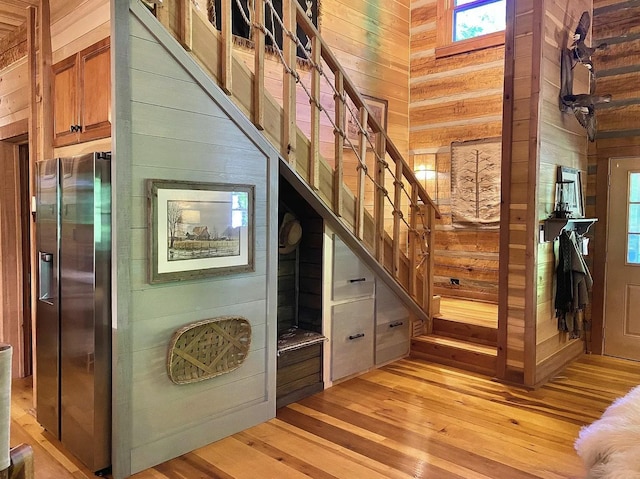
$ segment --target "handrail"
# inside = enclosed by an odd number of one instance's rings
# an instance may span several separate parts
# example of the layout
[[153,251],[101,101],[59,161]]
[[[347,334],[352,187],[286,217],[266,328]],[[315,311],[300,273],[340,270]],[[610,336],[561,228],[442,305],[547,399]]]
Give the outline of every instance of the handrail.
[[[351,227],[354,235],[371,250],[373,255],[430,316],[431,294],[433,279],[432,234],[436,217],[440,217],[439,210],[367,104],[297,0],[282,0],[282,18],[277,17],[283,30],[282,49],[278,54],[283,65],[281,133],[271,135],[272,141],[280,141],[275,145],[294,171],[305,158],[306,180],[312,189],[319,190],[322,171],[331,168],[333,191],[324,201],[334,214]],[[234,95],[233,68],[232,1],[242,8],[241,14],[253,33],[254,46],[252,100],[248,108],[250,117],[259,130],[266,128],[264,99],[268,94],[265,84],[265,63],[264,44],[267,37],[275,44],[275,35],[265,27],[264,17],[273,9],[272,0],[257,0],[248,3],[246,12],[239,0],[221,0],[221,23],[218,80],[226,94]],[[176,32],[179,40],[188,50],[192,48],[192,11],[196,9],[190,0],[178,0],[176,15],[160,12],[170,31],[169,18],[178,18]],[[305,86],[296,70],[296,51],[302,44],[296,36],[298,27],[310,39],[311,49],[306,58],[311,67],[310,86]],[[301,144],[296,116],[296,88],[302,88],[308,96],[311,110],[308,120],[309,137]],[[320,155],[321,111],[334,127],[334,167],[330,166]],[[344,184],[345,172],[344,141],[350,144],[358,164],[355,179],[355,194],[347,198]],[[334,92],[333,119],[320,102],[322,76]],[[359,131],[355,147],[346,137],[345,113],[354,115]],[[373,212],[365,205],[366,183],[370,179],[374,189]],[[366,162],[368,150],[375,155],[375,171],[370,175]],[[393,215],[393,224],[386,228],[385,201],[389,202]],[[332,84],[324,73],[322,61],[334,76]],[[373,231],[373,240],[365,241],[366,225]],[[393,180],[393,192],[388,192],[384,183]],[[368,126],[376,139],[374,145],[364,125]],[[355,111],[344,106],[347,98],[355,107]],[[347,208],[345,202],[352,200],[356,208]],[[299,146],[306,147],[309,151],[297,151]],[[192,51],[196,57],[207,53]],[[422,264],[422,274],[417,273]],[[422,250],[419,259],[418,248]],[[405,254],[400,249],[406,247]]]

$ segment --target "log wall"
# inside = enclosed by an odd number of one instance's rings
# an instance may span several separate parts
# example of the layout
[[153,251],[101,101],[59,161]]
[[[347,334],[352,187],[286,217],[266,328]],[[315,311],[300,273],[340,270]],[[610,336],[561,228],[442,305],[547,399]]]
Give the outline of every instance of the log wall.
[[[438,163],[438,203],[443,218],[437,221],[435,240],[435,293],[496,302],[498,297],[499,230],[476,227],[457,228],[453,225],[451,213],[451,143],[456,142],[500,137],[502,133],[502,107],[504,64],[504,46],[499,46],[440,58],[436,57],[437,9],[435,0],[412,0],[411,5],[410,123],[410,160],[415,168],[421,165]],[[459,285],[452,285],[451,278],[459,279]]]
[[598,223],[594,226],[593,261],[594,288],[592,308],[593,332],[590,345],[594,353],[601,353],[603,348],[604,294],[606,251],[606,236],[608,212],[608,178],[609,158],[616,157],[640,156],[640,3],[631,1],[609,0],[594,0],[593,38],[595,43],[607,42],[609,48],[594,55],[593,60],[598,72],[596,89],[599,94],[610,93],[613,97],[611,103],[597,110],[598,130],[595,144],[589,149],[587,174],[586,215],[598,217]]

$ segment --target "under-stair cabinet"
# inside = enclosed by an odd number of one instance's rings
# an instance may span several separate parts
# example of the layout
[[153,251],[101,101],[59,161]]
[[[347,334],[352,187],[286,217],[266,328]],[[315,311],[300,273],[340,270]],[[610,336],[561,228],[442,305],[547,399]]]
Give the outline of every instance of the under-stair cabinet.
[[111,125],[110,60],[110,39],[108,37],[53,65],[52,76],[54,122],[53,129],[53,145],[59,147],[107,137],[111,136]]
[[384,364],[409,354],[410,342],[410,319],[408,309],[380,278],[376,278],[370,269],[349,248],[338,236],[333,235],[333,243],[331,315],[331,380],[336,381]]

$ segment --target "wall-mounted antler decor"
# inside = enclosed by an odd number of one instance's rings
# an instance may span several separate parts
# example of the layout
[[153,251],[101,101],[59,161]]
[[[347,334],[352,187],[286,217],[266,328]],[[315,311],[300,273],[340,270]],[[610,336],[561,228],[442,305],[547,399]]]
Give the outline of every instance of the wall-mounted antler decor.
[[[560,110],[566,113],[573,113],[580,124],[586,129],[589,140],[594,142],[597,130],[596,115],[596,105],[611,102],[611,95],[595,95],[596,81],[596,72],[591,57],[594,52],[607,48],[607,44],[603,43],[593,47],[586,46],[585,39],[588,34],[591,22],[589,12],[585,11],[582,14],[577,27],[573,36],[573,42],[570,48],[562,48],[561,57]],[[589,69],[589,92],[578,94],[573,93],[573,69],[578,63]]]

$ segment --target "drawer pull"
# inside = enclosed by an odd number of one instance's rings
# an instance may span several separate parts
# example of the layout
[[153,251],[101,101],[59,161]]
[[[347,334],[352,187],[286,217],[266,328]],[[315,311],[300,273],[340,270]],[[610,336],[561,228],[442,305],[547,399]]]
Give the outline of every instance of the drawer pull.
[[397,321],[395,322],[390,324],[389,327],[389,328],[393,328],[398,327],[403,325],[405,323],[402,321]]
[[347,338],[350,340],[353,340],[364,337],[366,335],[363,333],[357,333],[359,334],[351,335]]
[[362,277],[364,278],[358,278],[347,280],[350,282],[348,283],[365,282],[366,280],[366,278]]

